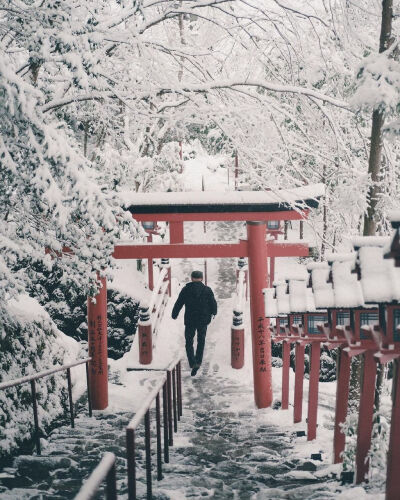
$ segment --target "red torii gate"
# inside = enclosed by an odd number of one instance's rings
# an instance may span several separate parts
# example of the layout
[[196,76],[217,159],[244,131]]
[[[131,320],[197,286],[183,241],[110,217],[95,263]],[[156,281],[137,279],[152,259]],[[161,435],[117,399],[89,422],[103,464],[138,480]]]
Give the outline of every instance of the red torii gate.
[[[251,320],[255,403],[258,408],[269,407],[272,403],[271,362],[271,336],[269,328],[269,320],[265,318],[265,308],[262,290],[268,286],[268,257],[309,256],[308,244],[266,241],[266,222],[270,220],[301,220],[307,217],[309,209],[318,207],[318,198],[324,194],[323,185],[314,185],[275,193],[269,192],[234,192],[222,193],[218,192],[174,193],[132,193],[125,203],[134,218],[139,222],[156,221],[168,221],[170,229],[170,244],[122,243],[115,246],[113,258],[120,259],[161,258],[201,258],[248,257],[249,263]],[[104,279],[95,303],[88,301],[89,354],[93,359],[90,374],[93,409],[105,409],[108,403],[107,350],[107,322],[106,284]],[[246,221],[247,229],[247,240],[241,240],[237,243],[184,244],[184,221]]]

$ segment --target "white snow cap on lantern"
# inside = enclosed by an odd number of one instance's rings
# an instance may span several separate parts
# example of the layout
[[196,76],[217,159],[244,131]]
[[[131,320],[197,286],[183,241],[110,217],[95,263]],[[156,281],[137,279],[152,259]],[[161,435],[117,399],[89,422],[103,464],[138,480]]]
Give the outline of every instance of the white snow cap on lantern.
[[332,283],[328,283],[327,281],[329,278],[330,268],[327,262],[314,262],[307,265],[307,269],[311,272],[312,280],[312,289],[314,294],[314,298],[315,306],[317,309],[334,307],[334,298],[333,287]]
[[275,297],[275,289],[273,288],[266,288],[264,289],[263,290],[264,297],[265,311],[265,316],[270,318],[277,317],[278,315],[278,309],[277,300]]
[[300,313],[307,312],[307,284],[305,280],[289,279],[289,303],[291,312],[296,313]]
[[376,302],[381,303],[391,302],[399,299],[399,286],[396,279],[397,275],[393,259],[384,259],[384,247],[386,238],[382,239],[378,246],[366,245],[362,245],[359,249],[358,253],[361,272],[361,285],[365,302],[370,303]]
[[279,315],[290,314],[291,311],[289,301],[289,295],[287,292],[287,284],[284,280],[279,282],[273,282],[276,289],[277,306]]
[[308,281],[309,277],[307,270],[305,266],[300,264],[298,264],[294,266],[289,267],[291,268],[280,273],[280,276],[285,280],[291,280]]
[[357,275],[352,273],[355,261],[355,253],[354,258],[342,261],[333,261],[332,266],[333,290],[334,291],[335,307],[350,308],[364,306],[364,302],[361,285],[357,278]]
[[388,212],[388,217],[390,221],[391,222],[395,222],[400,221],[400,210],[392,210]]
[[352,243],[355,248],[370,247],[383,247],[387,246],[390,242],[390,237],[382,236],[356,236],[351,239]]

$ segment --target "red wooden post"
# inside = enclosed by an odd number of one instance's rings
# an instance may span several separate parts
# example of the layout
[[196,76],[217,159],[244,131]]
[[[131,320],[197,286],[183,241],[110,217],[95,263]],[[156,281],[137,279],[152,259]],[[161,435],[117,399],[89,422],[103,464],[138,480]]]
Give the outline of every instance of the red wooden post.
[[393,400],[389,446],[387,458],[387,468],[386,491],[386,500],[398,500],[400,496],[400,428],[399,424],[400,420],[400,363],[398,359],[394,362],[395,370],[395,375],[393,379]]
[[294,401],[294,423],[302,422],[302,413],[303,391],[304,367],[305,347],[302,342],[296,342],[295,351],[295,378]]
[[340,348],[338,377],[336,391],[336,405],[334,431],[334,463],[340,463],[344,460],[341,455],[345,447],[345,435],[341,429],[341,425],[346,421],[348,407],[349,385],[351,366],[351,359],[347,352]]
[[[153,290],[154,288],[154,281],[153,264],[153,260],[152,258],[148,258],[148,285],[150,290]],[[147,242],[150,243],[152,242],[152,233],[149,233],[147,237]]]
[[361,389],[359,411],[358,429],[357,438],[356,467],[356,483],[358,484],[364,481],[369,468],[369,461],[367,457],[370,447],[373,422],[374,399],[375,393],[376,371],[377,371],[376,362],[374,359],[374,352],[367,350],[364,355],[364,362]]
[[140,321],[138,326],[139,340],[139,364],[150,364],[152,361],[152,324],[141,324]]
[[184,243],[184,225],[183,221],[170,221],[169,224],[170,239],[170,243]]
[[317,342],[312,342],[311,347],[310,372],[309,379],[309,387],[308,410],[308,421],[307,440],[311,441],[316,438],[318,403],[318,392],[320,369],[320,356],[321,346],[319,341]]
[[282,355],[283,359],[282,374],[282,404],[281,409],[288,409],[289,399],[289,385],[290,363],[290,342],[284,340],[282,343]]
[[265,238],[266,236],[266,222],[252,222],[248,221],[247,225],[250,287],[250,300],[252,335],[254,389],[255,403],[258,408],[263,408],[271,406],[272,402],[271,343],[271,336],[269,328],[269,321],[265,317],[265,311],[264,298],[262,290],[267,287],[268,278],[267,255]]
[[237,329],[233,327],[231,329],[231,366],[235,369],[239,369],[243,368],[244,364],[244,328]]
[[89,355],[92,359],[89,364],[89,379],[92,408],[96,410],[101,410],[107,408],[108,404],[108,379],[107,348],[107,299],[106,278],[99,278],[101,285],[99,292],[95,297],[95,304],[89,296],[87,303],[88,329],[88,347]]

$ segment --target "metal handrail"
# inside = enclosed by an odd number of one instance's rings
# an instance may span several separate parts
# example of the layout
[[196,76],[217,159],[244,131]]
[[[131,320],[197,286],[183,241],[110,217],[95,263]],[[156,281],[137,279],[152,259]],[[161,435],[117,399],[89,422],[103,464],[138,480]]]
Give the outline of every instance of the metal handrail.
[[89,416],[92,416],[91,398],[90,393],[88,363],[93,358],[89,357],[81,360],[70,363],[17,379],[11,381],[7,381],[0,384],[0,390],[5,390],[30,382],[31,388],[32,401],[34,421],[35,431],[34,435],[37,454],[40,455],[41,451],[39,429],[39,423],[37,403],[36,392],[36,380],[50,376],[62,371],[67,371],[67,377],[70,418],[71,427],[74,428],[74,410],[72,394],[72,387],[70,369],[82,364],[86,364],[87,391],[88,395],[88,406]]
[[116,458],[114,453],[106,452],[103,456],[100,462],[83,485],[78,493],[73,500],[90,500],[96,497],[99,489],[104,480],[106,480],[106,500],[117,500],[116,481],[116,466],[115,468]]
[[128,478],[128,500],[136,500],[136,470],[135,447],[135,434],[137,428],[144,418],[145,432],[145,455],[146,477],[147,499],[152,500],[151,446],[150,431],[150,408],[155,399],[156,403],[156,429],[157,451],[157,480],[163,479],[162,470],[161,422],[160,397],[160,393],[162,390],[163,398],[163,412],[164,462],[169,464],[169,446],[173,446],[173,432],[177,430],[177,422],[182,415],[181,363],[179,358],[173,361],[167,368],[166,372],[156,384],[145,400],[142,406],[136,413],[129,423],[126,429],[127,458]]
[[86,363],[92,359],[89,357],[81,360],[58,367],[43,371],[32,375],[19,378],[12,381],[4,382],[0,383],[0,390],[2,390],[35,380],[46,377],[58,372],[77,366],[81,364]]
[[134,416],[130,421],[127,427],[127,430],[135,430],[145,415],[145,414],[149,409],[153,401],[159,393],[164,385],[167,379],[167,375],[164,374],[153,389],[149,394],[145,400],[143,405]]

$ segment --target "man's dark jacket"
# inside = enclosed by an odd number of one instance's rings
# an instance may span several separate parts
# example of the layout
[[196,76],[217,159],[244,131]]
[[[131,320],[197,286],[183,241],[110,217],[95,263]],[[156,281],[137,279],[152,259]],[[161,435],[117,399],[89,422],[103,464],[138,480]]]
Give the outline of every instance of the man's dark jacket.
[[184,324],[197,326],[208,325],[211,321],[212,315],[217,315],[217,304],[212,291],[210,287],[206,286],[200,281],[194,281],[186,284],[181,291],[175,304],[172,311],[172,318],[176,320],[182,307],[185,306]]

